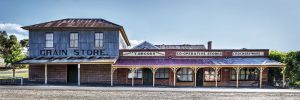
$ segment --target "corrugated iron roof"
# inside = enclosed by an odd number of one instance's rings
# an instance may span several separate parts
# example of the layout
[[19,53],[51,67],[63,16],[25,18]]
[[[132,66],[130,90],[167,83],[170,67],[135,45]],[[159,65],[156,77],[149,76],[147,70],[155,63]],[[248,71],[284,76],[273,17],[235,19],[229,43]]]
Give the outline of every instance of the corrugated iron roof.
[[259,66],[282,66],[282,64],[276,61],[272,60],[271,60],[268,58],[205,58],[189,59],[185,59],[180,58],[176,59],[118,59],[117,62],[112,66],[252,66],[250,65]]
[[87,18],[89,19],[83,18],[66,18],[68,19],[64,19],[52,21],[42,23],[28,26],[22,27],[25,29],[45,28],[79,28],[77,27],[82,28],[119,28],[123,27],[119,25],[103,19],[99,18]]
[[63,19],[59,20],[51,21],[38,24],[31,25],[29,26],[25,26],[21,28],[28,30],[39,29],[65,29],[63,28],[72,29],[74,28],[79,29],[104,29],[102,28],[109,29],[114,29],[119,30],[124,38],[124,39],[128,46],[129,45],[130,45],[129,39],[128,38],[123,27],[124,26],[119,25],[103,19],[99,18],[66,18],[68,19]]
[[55,64],[64,63],[114,63],[117,59],[118,58],[108,57],[95,57],[97,56],[83,57],[80,56],[76,57],[40,57],[28,58],[23,60],[17,63],[22,64],[44,64],[51,63]]
[[206,49],[204,45],[154,45],[161,49]]

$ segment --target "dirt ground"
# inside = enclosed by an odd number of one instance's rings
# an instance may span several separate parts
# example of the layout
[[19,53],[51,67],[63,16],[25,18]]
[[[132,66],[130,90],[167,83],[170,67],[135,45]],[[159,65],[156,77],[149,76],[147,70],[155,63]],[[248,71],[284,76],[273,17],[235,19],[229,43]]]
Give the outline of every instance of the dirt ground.
[[198,91],[158,91],[146,90],[148,91],[140,90],[95,90],[61,89],[20,89],[0,88],[0,99],[8,99],[12,100],[17,99],[27,100],[40,99],[58,99],[80,100],[84,99],[91,100],[121,100],[119,99],[126,100],[300,100],[300,92],[220,92]]

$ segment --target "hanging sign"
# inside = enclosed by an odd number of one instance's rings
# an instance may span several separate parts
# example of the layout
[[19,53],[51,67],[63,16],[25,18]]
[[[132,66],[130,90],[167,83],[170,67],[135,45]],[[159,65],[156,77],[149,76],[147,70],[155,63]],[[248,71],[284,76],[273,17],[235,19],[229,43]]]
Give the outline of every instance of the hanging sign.
[[200,51],[188,52],[184,51],[182,52],[176,52],[176,56],[222,56],[223,55],[222,52],[210,52]]
[[232,52],[232,56],[264,56],[264,52]]
[[149,51],[143,52],[139,52],[141,51],[137,52],[123,52],[123,56],[165,56],[165,52],[153,52],[151,51],[147,52]]

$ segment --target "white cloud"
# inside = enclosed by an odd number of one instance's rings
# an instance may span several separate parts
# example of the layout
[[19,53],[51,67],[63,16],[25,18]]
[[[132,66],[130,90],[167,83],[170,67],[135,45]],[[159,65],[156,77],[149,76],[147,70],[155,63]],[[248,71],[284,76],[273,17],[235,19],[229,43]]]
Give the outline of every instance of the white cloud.
[[20,40],[26,38],[28,38],[28,31],[21,28],[23,26],[19,24],[9,23],[0,23],[0,31],[5,31],[9,34],[7,35],[16,35],[19,41]]
[[129,40],[131,44],[131,47],[133,47],[145,41],[143,40]]

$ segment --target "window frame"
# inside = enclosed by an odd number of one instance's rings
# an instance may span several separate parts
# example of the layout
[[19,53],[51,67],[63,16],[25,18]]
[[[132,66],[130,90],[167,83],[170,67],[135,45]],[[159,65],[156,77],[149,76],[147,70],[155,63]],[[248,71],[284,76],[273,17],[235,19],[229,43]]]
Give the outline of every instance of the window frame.
[[[260,76],[259,75],[259,70],[256,68],[242,68],[241,70],[240,68],[239,75],[239,81],[258,81]],[[236,81],[236,71],[233,69],[231,69],[230,72],[230,81]],[[255,77],[253,78],[249,78],[249,76]],[[242,80],[242,75],[244,76]],[[244,73],[241,72],[244,71]],[[234,75],[234,79],[233,77]]]
[[[95,32],[94,35],[94,48],[102,48],[104,47],[104,33],[102,32]],[[99,34],[99,38],[97,40],[96,34]],[[97,47],[96,43],[97,43],[98,40],[99,42],[98,41],[99,47]],[[102,34],[102,39],[101,37]]]
[[[211,73],[215,73],[215,70],[212,68],[205,68],[204,67],[203,72],[204,76],[203,74],[204,80],[203,78],[204,82],[215,82],[215,76],[216,75]],[[217,81],[217,82],[221,82],[221,79],[222,75],[221,77],[222,70],[221,68],[218,72],[217,78],[218,76]],[[206,80],[206,75],[210,75],[208,76],[211,77],[211,75],[214,77],[213,80]],[[205,70],[206,72],[208,70],[209,71],[208,74],[206,74]]]
[[[193,70],[191,68],[181,68],[176,72],[176,79],[178,82],[193,82]],[[185,76],[186,75],[187,77],[191,76],[191,78],[192,80],[188,80],[189,78],[187,78],[187,80],[181,80],[177,77],[181,75],[181,76]],[[180,73],[181,70],[186,69],[186,71],[184,72],[183,70],[182,73]],[[189,71],[191,71],[191,74],[189,74]],[[186,73],[185,72],[186,72]]]
[[[46,33],[45,34],[45,48],[49,49],[54,48],[54,33],[50,32]],[[52,40],[52,47],[48,47],[47,45],[48,43],[46,42],[50,41],[51,42]],[[52,39],[48,40],[50,39],[47,39],[48,34],[51,34],[52,35]]]
[[170,72],[169,68],[161,68],[157,69],[157,71],[155,73],[155,79],[168,79],[170,77],[169,72]]
[[[79,48],[79,33],[77,32],[71,32],[69,35],[69,48]],[[77,39],[73,39],[71,38],[72,34],[77,34]],[[74,42],[77,41],[77,43],[76,47],[71,47],[74,45],[71,45],[73,41]]]
[[[142,69],[139,69],[135,70],[135,74],[134,72],[135,76],[134,74],[134,79],[142,79],[143,77],[143,70]],[[128,73],[127,78],[129,79],[133,78],[128,76],[133,73],[130,72],[132,71],[128,69]]]

